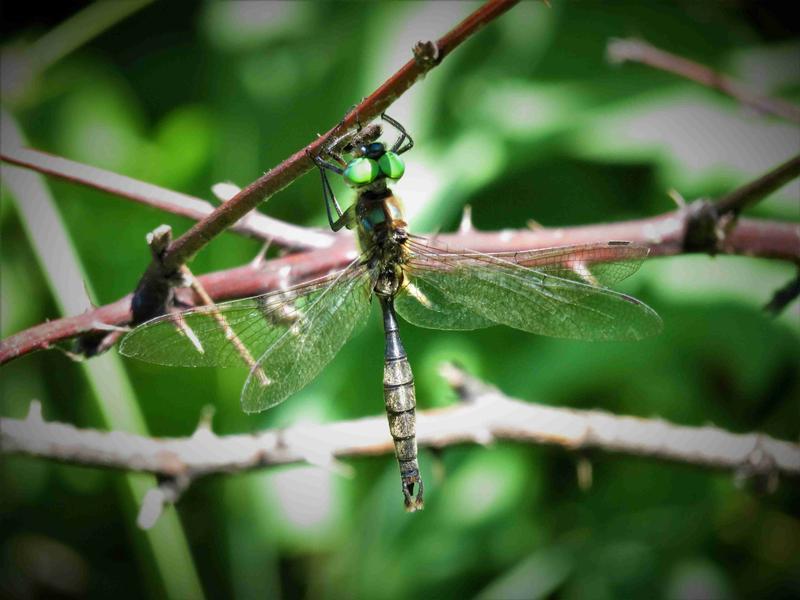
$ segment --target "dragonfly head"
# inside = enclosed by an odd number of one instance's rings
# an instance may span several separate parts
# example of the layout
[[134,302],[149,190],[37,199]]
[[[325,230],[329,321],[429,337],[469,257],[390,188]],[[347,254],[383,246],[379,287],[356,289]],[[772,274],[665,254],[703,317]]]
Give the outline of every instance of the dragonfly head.
[[358,149],[357,156],[348,163],[344,170],[343,175],[345,181],[348,185],[357,189],[366,187],[376,182],[388,179],[396,181],[402,177],[405,167],[401,157],[392,151],[387,151],[384,144],[380,142],[374,142],[362,146]]

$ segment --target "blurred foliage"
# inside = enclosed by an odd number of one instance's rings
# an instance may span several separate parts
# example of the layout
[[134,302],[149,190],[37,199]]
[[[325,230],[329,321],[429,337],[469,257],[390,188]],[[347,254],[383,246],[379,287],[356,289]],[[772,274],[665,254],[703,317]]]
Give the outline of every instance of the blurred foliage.
[[[582,455],[593,464],[593,486],[582,492],[576,483],[576,455],[559,449],[501,444],[421,453],[428,499],[423,514],[403,514],[394,457],[352,460],[356,475],[348,480],[314,468],[285,468],[196,482],[177,507],[208,596],[267,597],[463,598],[797,597],[800,593],[800,496],[791,481],[767,497],[735,484],[732,474],[599,453]],[[607,39],[634,35],[750,82],[768,93],[800,101],[800,47],[782,3],[738,2],[553,2],[553,8],[526,1],[466,43],[391,108],[418,142],[398,187],[417,231],[453,229],[467,203],[480,230],[523,227],[529,218],[551,227],[642,217],[671,210],[666,191],[674,187],[688,199],[719,196],[799,151],[799,130],[676,77],[636,65],[610,66],[604,58]],[[29,45],[77,10],[81,3],[67,3],[48,15],[4,12],[3,100],[37,148],[206,198],[219,180],[246,184],[329,128],[409,57],[414,41],[438,37],[477,5],[469,2],[407,3],[159,3],[140,10],[42,72],[19,63]],[[756,259],[700,256],[652,260],[623,288],[655,307],[666,321],[663,335],[638,344],[592,344],[535,337],[500,327],[466,334],[402,328],[422,409],[455,401],[435,371],[442,360],[455,360],[513,396],[542,403],[610,411],[798,439],[800,352],[797,303],[775,321],[759,309],[793,274],[792,266]],[[0,590],[9,595],[133,597],[151,593],[133,559],[143,549],[114,490],[119,474],[22,458],[4,459],[1,473],[2,499]],[[215,406],[218,433],[243,432],[307,421],[328,421],[381,413],[382,332],[376,316],[308,389],[275,410],[248,417],[238,408],[243,372],[169,369],[126,361],[143,412],[153,435],[189,435],[205,405]],[[191,223],[86,188],[48,181],[100,305],[130,292],[149,259],[143,235],[165,221],[182,233]],[[78,368],[58,352],[40,352],[3,367],[1,415],[20,418],[33,397],[43,400],[45,417],[94,427],[88,387]],[[1,206],[3,337],[59,314],[9,198]],[[311,173],[270,200],[260,210],[296,224],[325,225],[318,175]],[[227,233],[213,242],[193,263],[196,273],[240,265],[257,253],[260,244]],[[798,221],[797,182],[755,207],[758,216]]]

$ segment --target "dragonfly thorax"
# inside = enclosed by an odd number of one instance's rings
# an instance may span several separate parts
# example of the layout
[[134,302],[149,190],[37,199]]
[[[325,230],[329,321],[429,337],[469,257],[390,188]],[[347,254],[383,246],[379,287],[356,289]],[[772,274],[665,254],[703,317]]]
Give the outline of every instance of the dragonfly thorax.
[[394,265],[403,265],[406,259],[406,241],[408,240],[407,225],[403,218],[399,200],[386,188],[382,193],[374,193],[370,192],[360,194],[355,210],[359,241],[361,248],[368,256],[372,267],[381,271],[393,268]]

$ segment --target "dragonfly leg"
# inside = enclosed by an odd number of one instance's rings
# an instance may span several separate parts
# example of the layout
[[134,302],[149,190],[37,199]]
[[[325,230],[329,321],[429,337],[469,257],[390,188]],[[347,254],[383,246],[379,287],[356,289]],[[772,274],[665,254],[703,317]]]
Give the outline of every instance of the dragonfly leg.
[[[343,173],[343,169],[335,164],[327,162],[318,155],[310,157],[319,169],[322,181],[323,193],[327,217],[332,231],[338,231],[347,225],[349,221],[349,216],[341,208],[337,201],[331,185],[325,170],[329,170],[340,175]],[[334,220],[333,211],[335,211],[336,217]]]
[[382,113],[381,118],[389,123],[399,131],[400,135],[392,146],[391,151],[399,155],[411,149],[414,144],[413,140],[403,126],[397,121],[385,113]]

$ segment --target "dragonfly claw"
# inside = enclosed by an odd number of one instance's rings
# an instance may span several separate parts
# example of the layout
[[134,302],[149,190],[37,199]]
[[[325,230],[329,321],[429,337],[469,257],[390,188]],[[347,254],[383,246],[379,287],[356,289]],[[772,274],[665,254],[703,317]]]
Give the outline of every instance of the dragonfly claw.
[[[424,509],[423,492],[424,487],[420,475],[403,477],[402,487],[406,512],[415,512]],[[417,487],[417,492],[414,496],[414,490],[415,484]]]

